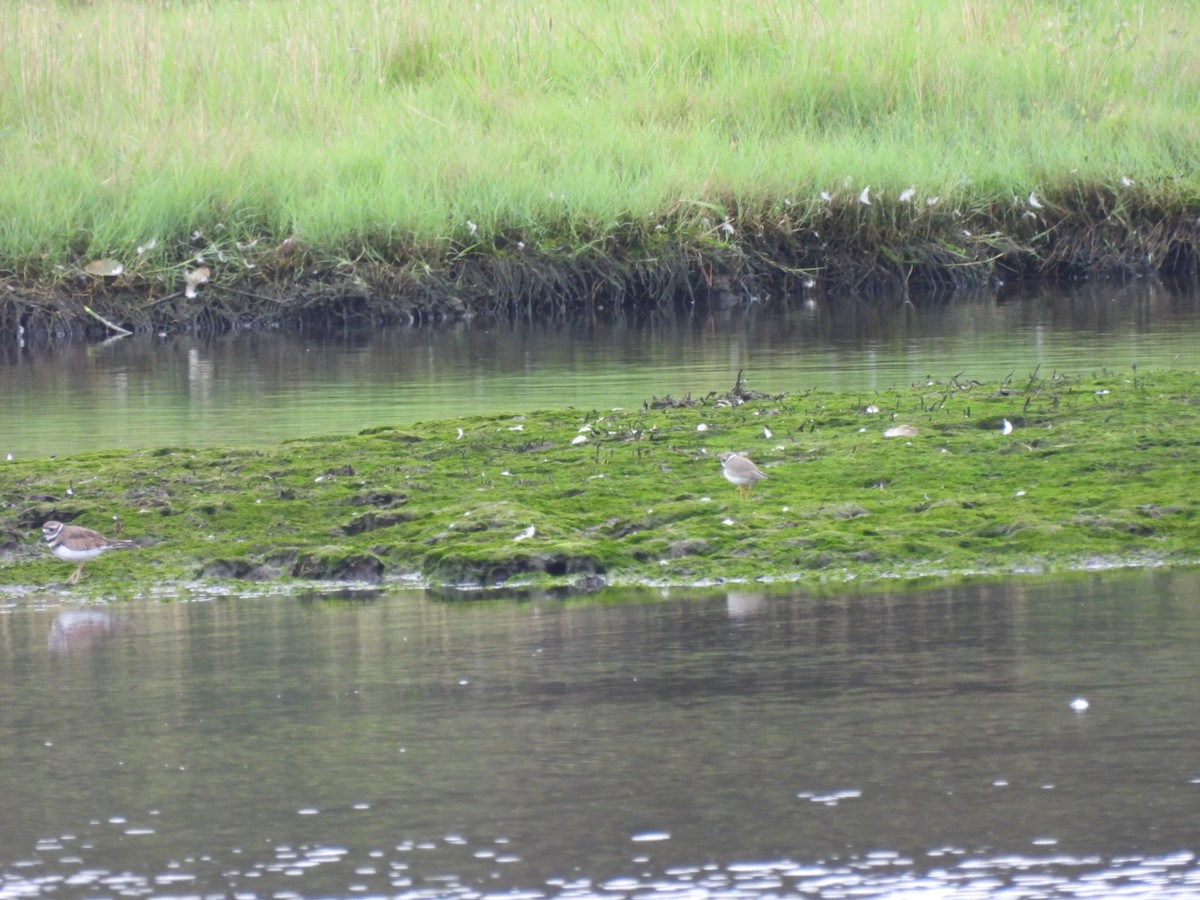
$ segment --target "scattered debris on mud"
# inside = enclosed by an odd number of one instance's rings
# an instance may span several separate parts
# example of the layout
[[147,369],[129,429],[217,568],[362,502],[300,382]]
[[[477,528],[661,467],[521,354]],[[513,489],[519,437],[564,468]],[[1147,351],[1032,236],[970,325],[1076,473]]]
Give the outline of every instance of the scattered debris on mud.
[[[607,585],[708,584],[730,581],[796,581],[813,588],[886,580],[1061,572],[1100,565],[1195,564],[1200,535],[1194,489],[1194,449],[1200,445],[1200,374],[1139,371],[1082,376],[1038,375],[985,384],[963,376],[857,393],[749,394],[738,379],[729,394],[697,402],[673,402],[601,413],[566,410],[526,414],[515,432],[510,417],[479,416],[397,428],[375,427],[353,436],[291,441],[266,449],[163,449],[6,461],[0,487],[0,549],[8,584],[62,585],[71,569],[47,553],[39,528],[49,518],[104,531],[118,518],[139,552],[90,563],[78,592],[141,593],[165,584],[330,582],[380,585],[527,586],[589,592]],[[768,478],[744,499],[723,476],[719,456],[726,451],[749,452]],[[910,429],[888,438],[897,421]]]

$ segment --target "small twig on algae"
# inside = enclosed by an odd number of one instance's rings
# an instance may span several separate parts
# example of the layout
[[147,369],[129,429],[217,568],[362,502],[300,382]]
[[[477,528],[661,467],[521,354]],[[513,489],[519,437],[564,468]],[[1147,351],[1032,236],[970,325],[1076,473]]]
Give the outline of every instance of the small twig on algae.
[[133,333],[115,324],[97,313],[88,306],[84,305],[85,312],[102,323],[119,336],[128,336]]

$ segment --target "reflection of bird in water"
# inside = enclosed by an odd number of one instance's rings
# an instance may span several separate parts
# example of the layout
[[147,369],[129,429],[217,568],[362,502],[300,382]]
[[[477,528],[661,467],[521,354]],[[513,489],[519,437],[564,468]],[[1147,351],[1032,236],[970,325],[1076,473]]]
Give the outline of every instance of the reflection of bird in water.
[[750,592],[738,592],[730,591],[726,597],[727,613],[731,619],[742,619],[751,617],[762,613],[767,608],[767,599],[764,593]]
[[754,482],[767,477],[751,460],[742,454],[727,451],[719,456],[722,462],[724,477],[738,487],[738,497],[749,497],[752,492]]
[[116,616],[93,610],[75,610],[59,614],[52,623],[48,639],[49,648],[52,653],[66,653],[92,647],[110,638],[125,627],[125,622]]
[[131,549],[137,546],[130,540],[110,539],[95,531],[80,526],[66,525],[57,521],[47,521],[42,528],[43,536],[52,552],[56,557],[65,561],[78,563],[76,570],[67,580],[70,585],[78,582],[82,574],[84,564],[111,549]]

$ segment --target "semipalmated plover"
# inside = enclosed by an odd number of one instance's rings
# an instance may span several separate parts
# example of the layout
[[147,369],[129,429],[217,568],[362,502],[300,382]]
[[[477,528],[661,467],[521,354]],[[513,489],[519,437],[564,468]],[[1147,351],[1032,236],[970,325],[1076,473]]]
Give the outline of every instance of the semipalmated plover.
[[724,477],[738,487],[739,497],[749,497],[752,492],[754,483],[758,480],[768,478],[752,461],[741,453],[725,452],[719,456],[722,463]]

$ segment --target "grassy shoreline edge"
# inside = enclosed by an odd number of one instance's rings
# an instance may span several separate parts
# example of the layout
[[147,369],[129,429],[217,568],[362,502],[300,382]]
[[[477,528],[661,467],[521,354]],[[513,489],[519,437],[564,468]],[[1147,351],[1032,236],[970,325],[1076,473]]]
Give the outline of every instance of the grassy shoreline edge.
[[[1010,280],[1163,277],[1193,278],[1200,269],[1200,226],[1191,210],[1131,209],[1110,192],[1096,190],[1090,209],[1044,208],[1029,218],[1020,205],[978,211],[969,219],[956,211],[943,216],[879,202],[868,208],[852,200],[827,204],[810,218],[783,212],[771,222],[722,219],[731,232],[667,239],[637,233],[604,235],[586,244],[539,252],[525,250],[519,239],[495,238],[490,246],[452,246],[439,261],[348,262],[331,259],[290,239],[256,257],[251,274],[197,264],[186,270],[184,282],[125,271],[115,275],[95,275],[78,268],[65,280],[20,285],[0,296],[0,333],[22,334],[31,340],[61,337],[103,336],[113,325],[134,332],[201,332],[288,327],[369,327],[422,324],[470,318],[551,320],[667,314],[737,302],[783,302],[798,296],[835,298],[852,292],[904,300],[913,292],[969,289]],[[195,255],[199,260],[232,255],[210,244]]]
[[[54,518],[112,533],[116,516],[141,549],[89,563],[77,593],[125,596],[149,592],[168,598],[212,591],[299,589],[311,583],[597,589],[601,585],[699,585],[782,582],[820,591],[855,585],[945,582],[975,577],[1050,574],[1110,566],[1196,565],[1200,540],[1192,470],[1200,435],[1200,372],[1131,372],[1074,376],[1030,374],[987,385],[959,376],[886,391],[833,394],[815,391],[771,397],[740,393],[686,401],[665,399],[636,410],[565,410],[447,420],[252,449],[103,452],[49,460],[3,462],[1,532],[6,584],[60,588],[71,568],[49,556],[35,530]],[[748,451],[769,476],[746,501],[722,478],[716,454],[728,449]]]
[[727,4],[717,0],[640,0],[616,6],[561,1],[462,3],[315,0],[300,7],[260,2],[17,2],[0,8],[0,150],[0,333],[57,338],[104,332],[87,308],[128,330],[190,330],[423,321],[481,315],[564,315],[791,294],[810,282],[826,292],[974,286],[993,278],[1196,274],[1200,258],[1200,122],[1193,112],[1200,85],[1187,2],[1108,0],[1098,3],[926,0]]

